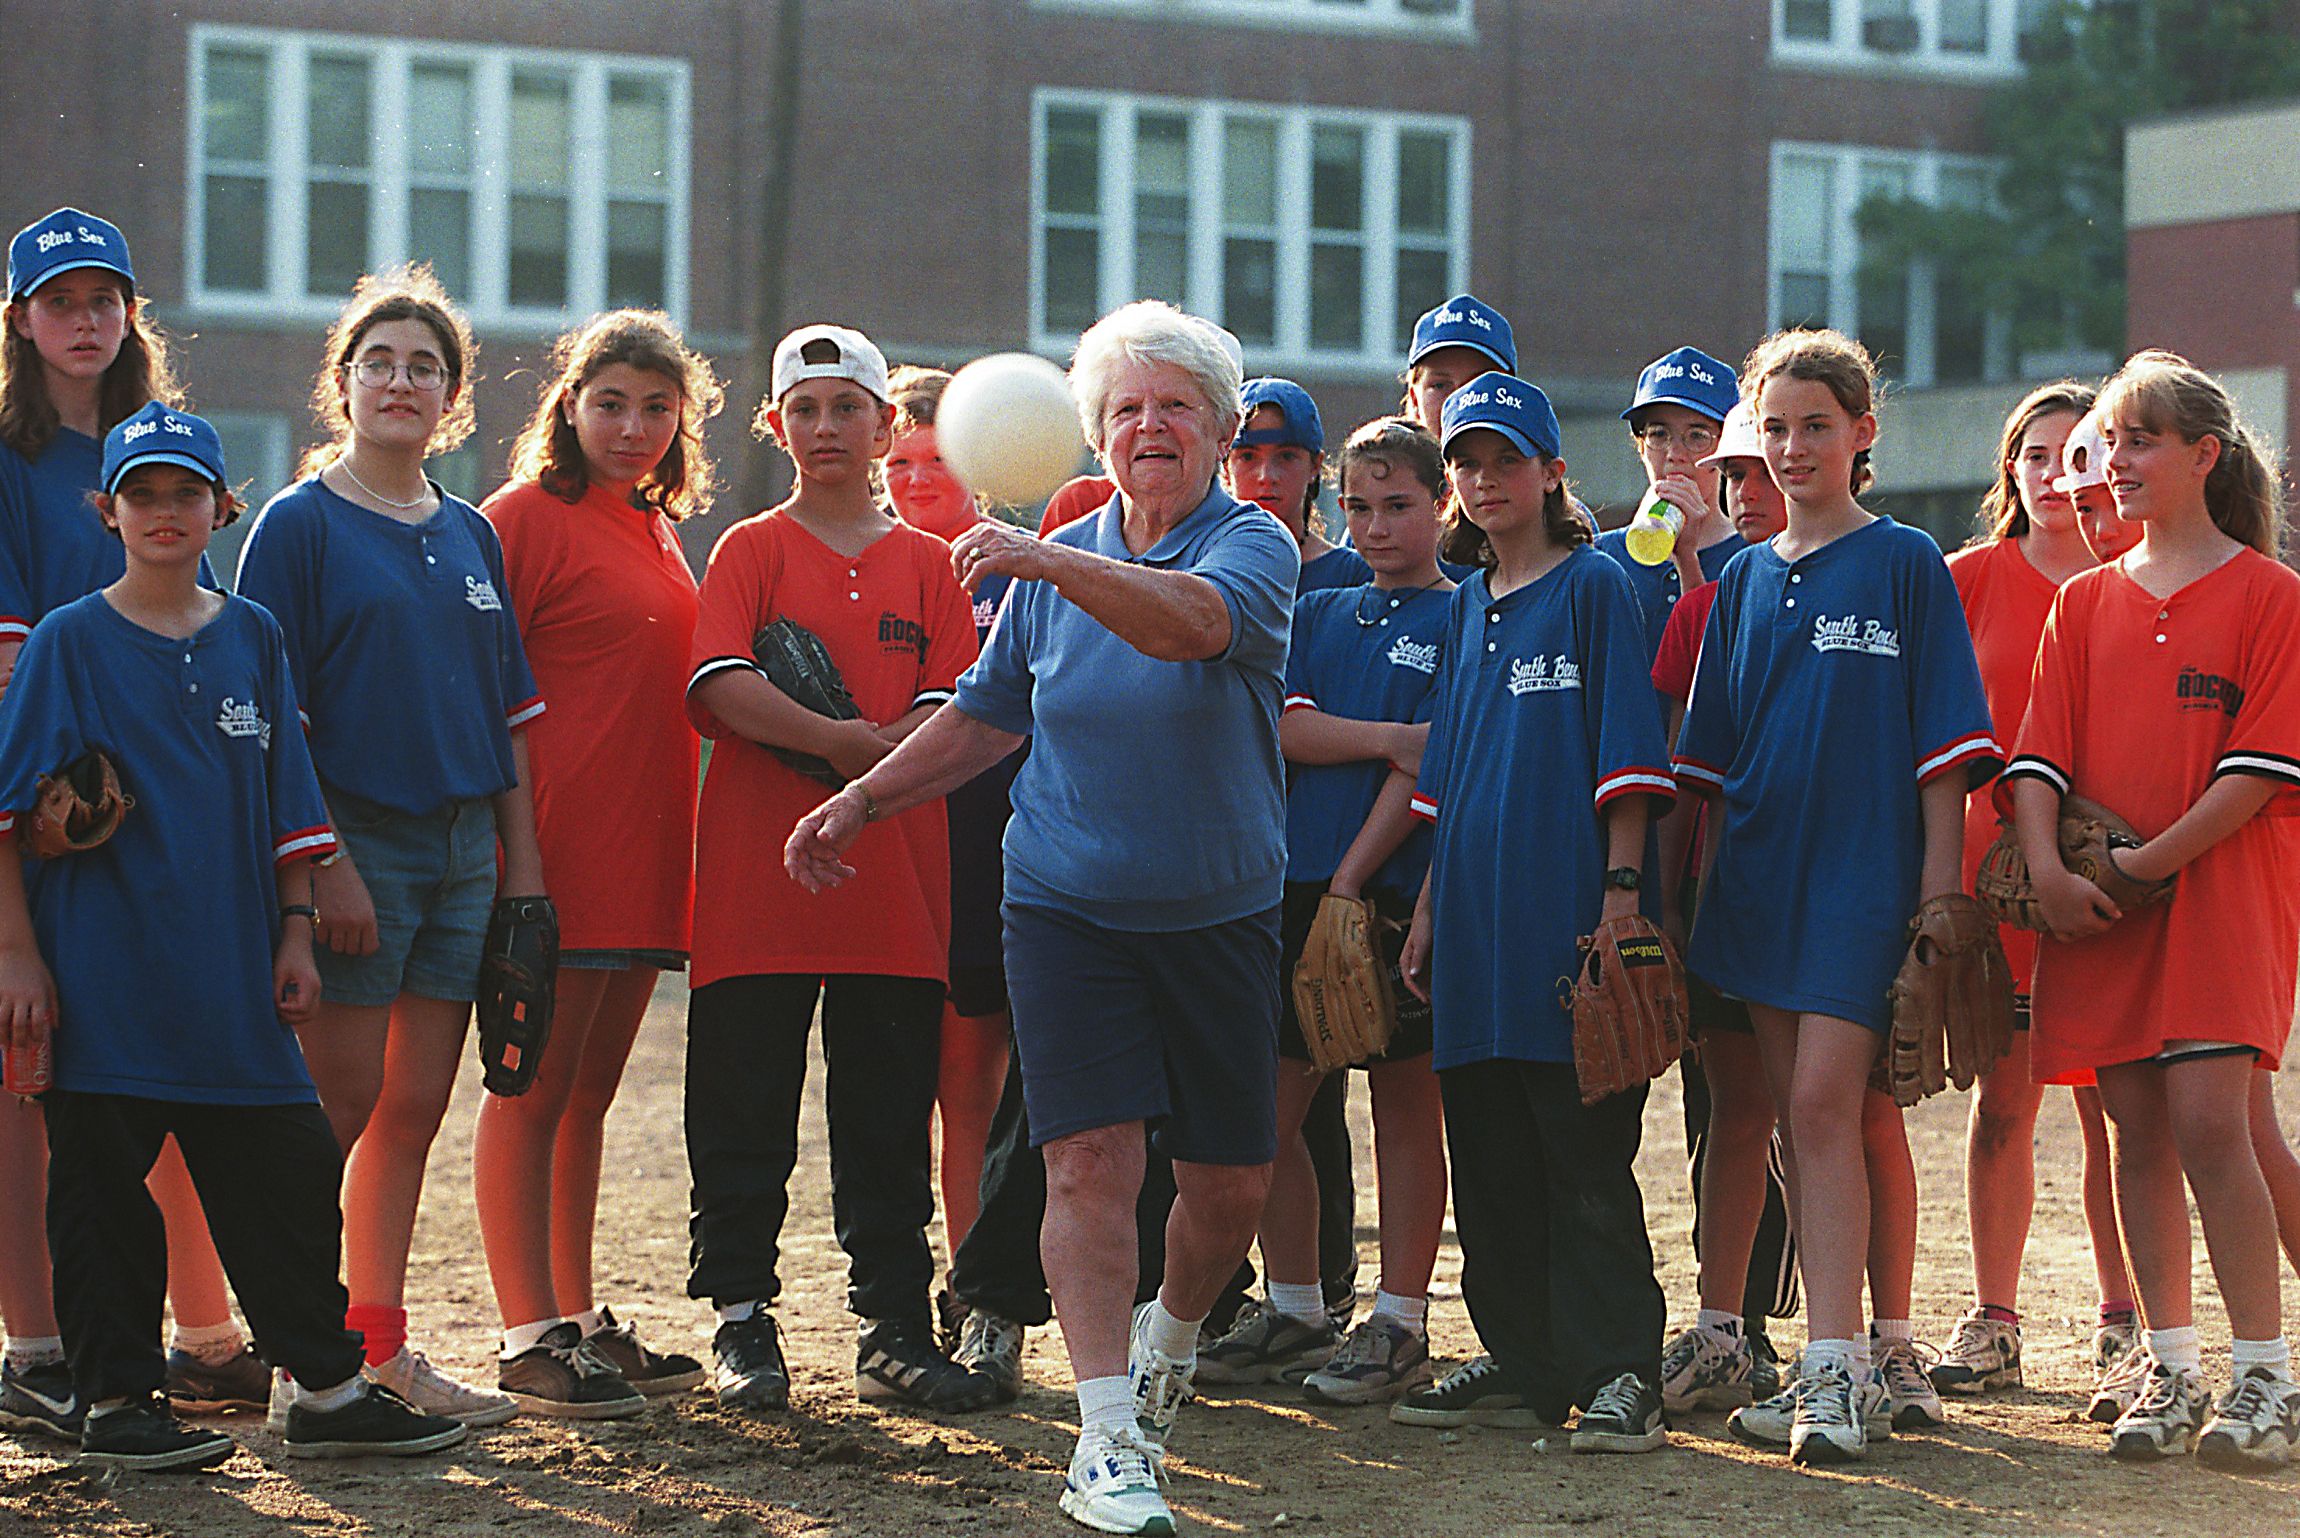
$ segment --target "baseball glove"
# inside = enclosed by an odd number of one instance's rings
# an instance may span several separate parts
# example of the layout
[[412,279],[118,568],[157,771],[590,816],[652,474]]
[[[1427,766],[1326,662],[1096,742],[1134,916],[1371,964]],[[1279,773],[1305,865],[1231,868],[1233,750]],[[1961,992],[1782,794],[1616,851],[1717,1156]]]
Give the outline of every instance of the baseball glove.
[[532,1087],[552,1023],[559,949],[559,924],[554,905],[546,896],[500,898],[493,906],[485,938],[476,1004],[484,1088],[501,1096],[518,1096]]
[[1996,925],[1973,898],[1957,892],[1925,900],[1911,921],[1912,943],[1891,987],[1892,1016],[1884,1088],[1904,1109],[1952,1083],[1965,1090],[2009,1051],[2015,1030],[2014,985]]
[[1578,977],[1566,983],[1561,1003],[1573,1014],[1575,1065],[1582,1104],[1591,1105],[1608,1096],[1643,1085],[1675,1063],[1686,1051],[1689,1010],[1684,968],[1673,946],[1653,923],[1639,914],[1602,920],[1592,934],[1579,940],[1581,965]]
[[25,841],[33,854],[44,860],[99,847],[115,833],[134,802],[122,789],[115,765],[103,751],[91,748],[69,763],[37,781],[34,809]]
[[[2056,838],[2063,865],[2099,888],[2123,913],[2169,897],[2175,881],[2143,882],[2127,876],[2110,858],[2112,851],[2138,849],[2143,841],[2117,813],[2084,797],[2069,794],[2063,799]],[[1998,922],[2041,932],[2047,929],[2028,866],[2011,820],[2004,820],[1996,840],[1987,848],[1975,878],[1975,892],[1983,909]]]
[[[771,685],[811,712],[835,720],[855,719],[860,714],[825,646],[814,633],[786,618],[778,618],[762,628],[754,638],[754,658]],[[835,790],[843,788],[847,781],[821,756],[770,745],[770,751],[794,770]]]
[[1379,950],[1381,924],[1371,901],[1327,892],[1322,896],[1290,985],[1297,1015],[1313,1064],[1326,1072],[1365,1060],[1385,1050],[1397,1026],[1397,1008],[1390,970]]

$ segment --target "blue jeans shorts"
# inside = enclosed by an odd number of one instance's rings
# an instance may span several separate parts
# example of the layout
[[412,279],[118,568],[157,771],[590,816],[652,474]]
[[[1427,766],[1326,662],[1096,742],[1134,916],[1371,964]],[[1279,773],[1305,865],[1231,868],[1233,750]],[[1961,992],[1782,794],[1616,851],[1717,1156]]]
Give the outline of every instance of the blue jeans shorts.
[[488,919],[498,886],[495,823],[491,799],[460,800],[430,814],[408,814],[328,786],[325,796],[336,833],[366,886],[377,917],[379,948],[373,956],[349,956],[320,945],[314,949],[325,1001],[358,1007],[389,1006],[402,992],[464,1004],[474,1000]]

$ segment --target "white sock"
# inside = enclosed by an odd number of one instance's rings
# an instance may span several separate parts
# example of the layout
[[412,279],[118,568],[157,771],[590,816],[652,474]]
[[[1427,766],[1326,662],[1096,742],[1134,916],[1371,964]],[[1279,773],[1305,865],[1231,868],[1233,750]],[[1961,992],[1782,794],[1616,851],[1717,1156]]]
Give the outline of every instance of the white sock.
[[572,1322],[576,1323],[586,1339],[596,1334],[606,1327],[604,1307],[595,1307],[567,1317]]
[[173,1327],[170,1344],[172,1349],[184,1351],[207,1366],[220,1366],[238,1356],[245,1346],[244,1336],[236,1322],[228,1318],[223,1323],[208,1327],[186,1327],[179,1324]]
[[1866,1374],[1871,1366],[1867,1340],[1822,1338],[1809,1341],[1804,1358],[1815,1367],[1832,1362],[1842,1366],[1857,1380]]
[[1417,1334],[1426,1331],[1428,1300],[1426,1296],[1408,1297],[1377,1289],[1373,1309],[1374,1314],[1386,1316],[1407,1326]]
[[1743,1334],[1743,1316],[1739,1313],[1702,1308],[1699,1312],[1697,1322],[1699,1328],[1715,1331],[1738,1338]]
[[2258,1341],[2237,1339],[2231,1340],[2231,1357],[2234,1376],[2240,1379],[2252,1368],[2267,1369],[2268,1375],[2280,1381],[2292,1381],[2290,1351],[2285,1337],[2279,1336],[2272,1339]]
[[1912,1343],[1914,1338],[1912,1321],[1904,1319],[1896,1320],[1877,1319],[1871,1322],[1871,1333],[1874,1340],[1884,1343]]
[[1113,1431],[1132,1427],[1134,1423],[1134,1400],[1128,1376],[1121,1374],[1080,1380],[1076,1384],[1082,1430],[1096,1428]]
[[1322,1287],[1315,1281],[1299,1284],[1278,1282],[1273,1279],[1267,1285],[1268,1302],[1274,1310],[1294,1320],[1312,1323],[1322,1320],[1325,1315]]
[[721,1323],[738,1322],[750,1319],[759,1308],[757,1301],[745,1301],[718,1308],[715,1313]]
[[1182,1320],[1172,1315],[1164,1304],[1162,1294],[1150,1304],[1145,1323],[1146,1343],[1179,1365],[1195,1363],[1198,1330],[1204,1319]]
[[127,1409],[135,1401],[127,1397],[115,1397],[94,1401],[89,1406],[85,1416],[88,1421],[94,1421]]
[[62,1362],[66,1359],[61,1336],[37,1337],[11,1337],[7,1340],[5,1356],[8,1363],[21,1370]]
[[507,1361],[538,1345],[545,1334],[566,1320],[554,1316],[506,1328],[502,1336],[501,1359]]
[[330,1412],[341,1409],[357,1401],[365,1391],[365,1381],[360,1375],[355,1374],[339,1384],[323,1389],[312,1389],[299,1384],[294,1387],[294,1403],[317,1412]]
[[2164,1366],[2196,1373],[2201,1373],[2201,1347],[2194,1325],[2172,1329],[2146,1331],[2147,1347],[2152,1357]]

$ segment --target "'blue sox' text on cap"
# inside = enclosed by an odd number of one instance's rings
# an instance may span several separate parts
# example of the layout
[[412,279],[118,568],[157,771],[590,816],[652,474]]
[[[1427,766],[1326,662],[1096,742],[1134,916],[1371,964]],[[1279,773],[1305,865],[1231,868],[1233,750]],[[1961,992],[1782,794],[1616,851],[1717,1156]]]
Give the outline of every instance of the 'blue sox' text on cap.
[[1621,415],[1625,421],[1641,409],[1658,404],[1680,405],[1722,423],[1740,397],[1738,378],[1732,367],[1696,348],[1685,345],[1648,364],[1640,375],[1632,403]]
[[1514,372],[1518,360],[1509,321],[1497,310],[1469,293],[1455,296],[1421,316],[1414,328],[1408,360],[1409,368],[1436,349],[1453,346],[1468,346],[1494,361],[1503,372]]
[[8,261],[8,295],[11,301],[28,295],[49,279],[68,270],[98,268],[117,273],[133,287],[135,281],[126,240],[119,229],[107,221],[75,208],[60,208],[21,230],[10,242]]
[[210,423],[193,414],[174,410],[155,400],[119,424],[106,436],[100,485],[108,495],[115,492],[127,473],[150,462],[184,467],[210,481],[220,483],[225,480],[225,463],[219,435]]
[[1463,432],[1483,428],[1500,432],[1523,453],[1548,458],[1559,457],[1562,441],[1558,420],[1547,396],[1539,387],[1508,373],[1488,373],[1448,395],[1441,412],[1441,445],[1448,446]]

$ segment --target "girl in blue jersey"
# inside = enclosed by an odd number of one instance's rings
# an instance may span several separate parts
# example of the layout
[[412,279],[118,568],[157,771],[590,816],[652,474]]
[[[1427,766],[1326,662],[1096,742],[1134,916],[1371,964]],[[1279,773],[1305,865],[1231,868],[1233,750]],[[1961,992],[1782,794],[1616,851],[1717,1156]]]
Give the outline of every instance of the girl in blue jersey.
[[[1807,1290],[1810,1345],[1797,1368],[1792,1404],[1739,1409],[1729,1424],[1749,1441],[1774,1442],[1772,1420],[1786,1417],[1791,1455],[1800,1462],[1837,1462],[1865,1455],[1869,1427],[1890,1428],[1892,1412],[1861,1327],[1862,1279],[1872,1246],[1871,1182],[1896,1192],[1877,1232],[1913,1248],[1913,1180],[1901,1179],[1906,1137],[1864,1136],[1869,1078],[1890,1013],[1887,992],[1907,946],[1907,924],[1922,898],[1959,891],[1964,794],[2000,762],[1969,633],[1943,557],[1929,537],[1858,506],[1876,433],[1874,367],[1859,344],[1834,332],[1792,330],[1761,343],[1744,368],[1768,467],[1788,502],[1788,528],[1735,560],[1720,580],[1675,761],[1681,782],[1722,799],[1713,860],[1688,954],[1688,968],[1722,994],[1747,1002],[1790,1147],[1791,1192]],[[1878,1333],[1899,1365],[1907,1299],[1878,1288]],[[1906,1268],[1897,1256],[1874,1268],[1896,1293]]]
[[1455,510],[1447,554],[1480,567],[1454,594],[1429,739],[1412,805],[1435,824],[1432,858],[1402,962],[1408,983],[1435,1005],[1435,1055],[1450,1146],[1465,1300],[1488,1354],[1393,1405],[1392,1419],[1411,1424],[1559,1425],[1579,1405],[1575,1451],[1643,1452],[1666,1445],[1658,1385],[1664,1312],[1633,1167],[1640,1137],[1644,1087],[1583,1106],[1573,1064],[1571,1015],[1558,1007],[1559,980],[1577,971],[1577,941],[1605,917],[1631,914],[1654,897],[1649,818],[1674,796],[1636,601],[1619,567],[1594,551],[1568,497],[1556,418],[1541,390],[1507,373],[1488,373],[1447,398],[1442,437]]
[[306,1057],[348,1161],[344,1199],[351,1326],[364,1332],[371,1371],[420,1408],[481,1426],[510,1418],[513,1401],[455,1383],[405,1346],[404,1275],[426,1161],[459,1065],[492,902],[543,891],[522,725],[543,712],[506,595],[502,545],[483,516],[424,476],[423,461],[470,432],[471,330],[426,268],[364,279],[328,338],[327,361],[314,386],[315,413],[341,435],[306,458],[306,477],[274,498],[258,518],[241,557],[238,588],[279,617],[340,850],[314,872],[323,1002],[303,1036]]

